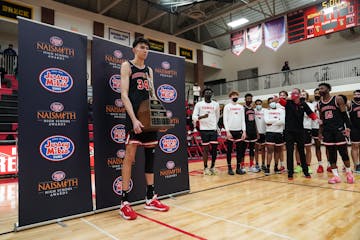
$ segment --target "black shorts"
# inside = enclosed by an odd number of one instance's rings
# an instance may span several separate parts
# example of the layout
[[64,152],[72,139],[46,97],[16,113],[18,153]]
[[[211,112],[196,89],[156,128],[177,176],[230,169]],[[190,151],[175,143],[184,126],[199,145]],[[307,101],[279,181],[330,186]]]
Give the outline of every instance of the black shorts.
[[319,131],[319,129],[312,129],[311,132],[312,136],[314,139],[318,139]]
[[283,134],[281,133],[271,132],[267,132],[266,135],[266,144],[271,145],[280,146],[284,145],[284,141]]
[[257,140],[257,136],[256,132],[246,132],[246,136],[247,134],[245,141],[246,142],[256,142]]
[[312,130],[310,129],[304,129],[304,145],[307,146],[311,146],[312,144]]
[[336,145],[342,145],[347,144],[345,136],[342,131],[337,130],[333,130],[329,131],[330,130],[324,130],[323,133],[323,144],[327,146]]
[[358,128],[352,128],[350,132],[350,138],[352,143],[360,143],[360,129]]
[[218,144],[217,137],[218,139],[218,135],[216,130],[200,130],[201,137],[202,141],[202,145],[206,145],[204,146],[211,144]]
[[261,145],[264,144],[265,144],[266,139],[265,134],[259,134],[259,138],[258,138],[256,143]]
[[143,132],[139,134],[135,134],[133,131],[129,131],[131,132],[128,132],[127,137],[126,144],[137,144],[145,146],[150,145],[158,144],[157,136],[157,132]]
[[227,139],[227,141],[235,142],[239,142],[242,141],[241,136],[242,138],[243,131],[239,130],[241,131],[230,131],[231,135],[232,135],[232,139]]

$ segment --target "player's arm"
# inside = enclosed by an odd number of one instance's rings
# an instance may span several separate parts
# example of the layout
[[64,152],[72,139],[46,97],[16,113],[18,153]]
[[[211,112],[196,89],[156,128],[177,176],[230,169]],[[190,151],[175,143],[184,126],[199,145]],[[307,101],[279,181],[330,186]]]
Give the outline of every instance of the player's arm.
[[319,111],[320,123],[319,128],[319,132],[318,136],[321,141],[323,134],[323,122],[325,118],[324,116],[324,112],[321,111],[319,104],[318,103],[317,107]]
[[133,128],[136,134],[137,133],[141,133],[141,127],[144,127],[141,123],[137,118],[134,112],[132,104],[129,98],[129,89],[131,70],[130,65],[128,62],[124,62],[121,66],[121,98],[127,112],[133,124]]
[[150,97],[153,98],[157,99],[157,95],[156,97],[154,82],[153,71],[151,67],[147,67],[149,68],[149,75],[147,75],[148,82],[149,86]]
[[315,114],[306,102],[302,102],[302,104],[304,108],[304,110],[308,117],[312,119],[312,120],[316,120],[317,118],[316,112]]
[[347,133],[351,127],[351,123],[348,116],[346,109],[346,104],[341,96],[336,96],[336,102],[340,110],[342,118],[345,124],[346,129]]

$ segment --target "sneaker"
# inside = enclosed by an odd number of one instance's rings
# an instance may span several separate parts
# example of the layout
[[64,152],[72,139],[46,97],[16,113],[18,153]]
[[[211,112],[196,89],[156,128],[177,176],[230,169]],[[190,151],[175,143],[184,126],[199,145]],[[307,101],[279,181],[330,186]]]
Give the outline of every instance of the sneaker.
[[280,173],[285,173],[286,171],[285,167],[283,166],[282,166],[278,169],[282,172]]
[[333,176],[332,178],[328,180],[329,185],[330,184],[334,184],[342,182],[341,181],[340,177],[336,176]]
[[264,166],[263,164],[261,167],[261,170],[265,172],[266,168],[265,164]]
[[353,172],[347,172],[346,175],[347,179],[347,183],[352,184],[355,182],[355,179],[352,173]]
[[256,173],[260,172],[260,169],[259,169],[254,166],[253,165],[250,169],[251,172]]
[[205,168],[203,174],[206,175],[212,175],[209,168]]
[[234,175],[233,169],[232,168],[228,168],[228,175]]
[[327,168],[327,172],[330,172],[331,174],[332,170],[331,166],[328,166]]
[[269,176],[270,174],[270,168],[266,168],[265,171],[264,171],[266,176]]
[[241,168],[239,169],[240,168],[236,169],[236,174],[242,175],[246,174],[246,171],[243,169]]
[[154,195],[152,199],[148,200],[147,198],[146,201],[145,206],[144,208],[149,210],[153,210],[165,212],[169,210],[169,206],[166,205],[162,203],[157,199],[157,195]]
[[133,220],[137,218],[137,214],[136,213],[131,207],[129,203],[130,202],[125,201],[121,204],[120,208],[119,213],[124,219],[129,220]]
[[276,174],[281,174],[281,173],[280,169],[276,168],[274,168],[275,175]]
[[301,173],[302,171],[302,169],[300,165],[297,165],[294,169],[294,173]]
[[291,180],[289,181],[293,180],[293,176],[291,174],[289,177],[288,175],[288,180]]
[[317,173],[323,173],[324,171],[323,166],[321,165],[319,165],[317,169]]
[[345,172],[346,172],[346,170],[345,166],[343,166],[342,171]]
[[257,163],[255,167],[258,171],[259,173],[261,170],[259,165]]
[[360,174],[360,164],[358,164],[355,169],[355,173],[356,173]]
[[309,165],[308,167],[308,173],[311,174],[313,173],[313,171]]
[[215,168],[210,168],[210,172],[211,174],[209,175],[217,175],[217,172]]
[[312,177],[310,176],[312,175],[309,174],[305,175],[305,177],[306,178],[310,179]]

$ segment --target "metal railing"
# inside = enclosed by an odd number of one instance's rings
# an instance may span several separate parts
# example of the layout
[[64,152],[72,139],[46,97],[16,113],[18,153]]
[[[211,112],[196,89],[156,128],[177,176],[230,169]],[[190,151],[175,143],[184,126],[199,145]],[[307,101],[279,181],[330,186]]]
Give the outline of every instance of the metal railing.
[[290,87],[316,87],[319,82],[326,82],[328,81],[335,85],[347,84],[351,83],[360,82],[360,58],[355,58],[351,59],[345,60],[330,63],[295,69],[288,71],[262,75],[252,78],[234,80],[210,86],[214,91],[215,97],[228,95],[228,92],[234,89],[238,90],[243,93],[246,92],[254,92],[258,95],[276,92],[279,89],[289,89]]
[[16,71],[17,63],[17,56],[7,55],[3,53],[0,53],[0,72],[7,74],[14,75],[15,75]]

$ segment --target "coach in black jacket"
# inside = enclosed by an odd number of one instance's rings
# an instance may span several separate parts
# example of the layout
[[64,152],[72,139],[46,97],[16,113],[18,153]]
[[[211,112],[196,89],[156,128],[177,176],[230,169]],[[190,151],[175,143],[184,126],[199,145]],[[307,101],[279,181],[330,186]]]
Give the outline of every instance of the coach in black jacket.
[[287,155],[287,159],[288,179],[291,180],[293,179],[294,165],[293,161],[294,143],[297,143],[297,146],[300,157],[301,165],[303,171],[306,178],[311,178],[311,177],[308,171],[308,167],[306,163],[306,159],[304,149],[304,129],[303,125],[304,113],[306,113],[312,120],[316,120],[317,118],[316,114],[313,112],[305,102],[300,100],[300,89],[294,88],[291,94],[291,99],[280,99],[276,97],[273,99],[278,102],[285,107],[286,116],[285,121],[285,136]]

